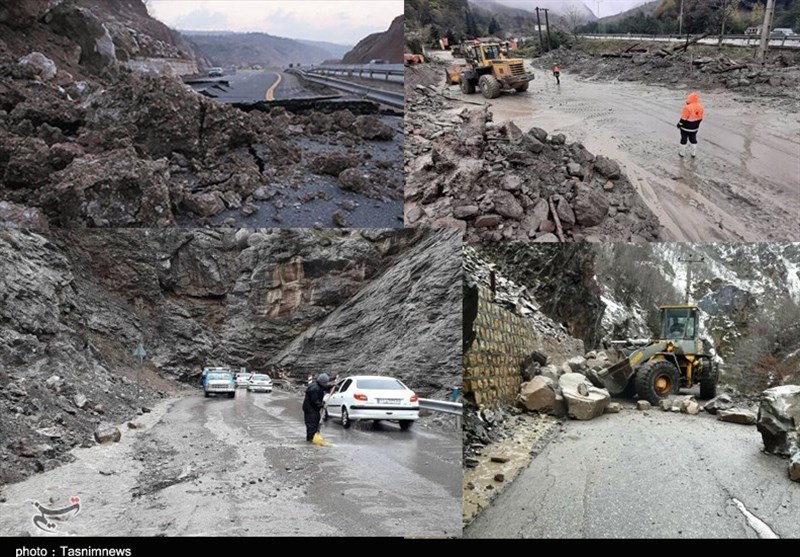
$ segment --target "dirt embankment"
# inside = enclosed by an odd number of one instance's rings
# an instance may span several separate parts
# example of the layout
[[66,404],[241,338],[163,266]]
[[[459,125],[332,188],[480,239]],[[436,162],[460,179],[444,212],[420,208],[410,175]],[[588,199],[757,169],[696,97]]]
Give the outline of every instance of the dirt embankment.
[[617,240],[622,241],[653,241],[659,239],[659,221],[643,202],[617,162],[601,155],[596,156],[579,143],[569,143],[563,134],[551,134],[540,128],[522,130],[512,122],[494,123],[490,107],[461,109],[462,102],[449,99],[444,82],[444,65],[430,63],[407,70],[405,168],[405,209],[407,226],[457,227],[466,230],[467,241],[515,240],[549,242]]
[[763,66],[754,59],[754,49],[731,47],[718,48],[704,45],[691,45],[688,49],[676,50],[677,46],[666,46],[662,43],[637,43],[630,41],[586,41],[573,49],[560,48],[531,61],[532,66],[547,70],[557,63],[563,72],[599,81],[631,81],[675,87],[704,90],[723,89],[734,91],[737,95],[757,99],[763,104],[791,112],[800,111],[800,53],[786,50],[771,50]]

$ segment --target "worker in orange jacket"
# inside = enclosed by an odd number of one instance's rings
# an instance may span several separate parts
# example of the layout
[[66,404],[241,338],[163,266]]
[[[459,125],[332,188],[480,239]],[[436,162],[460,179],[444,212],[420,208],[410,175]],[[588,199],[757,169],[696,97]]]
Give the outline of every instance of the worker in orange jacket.
[[699,127],[704,115],[704,108],[700,101],[699,96],[697,92],[691,92],[688,96],[679,122],[677,126],[680,130],[681,134],[681,138],[679,150],[679,156],[684,158],[687,141],[691,144],[690,151],[692,157],[696,157],[697,140],[696,138]]

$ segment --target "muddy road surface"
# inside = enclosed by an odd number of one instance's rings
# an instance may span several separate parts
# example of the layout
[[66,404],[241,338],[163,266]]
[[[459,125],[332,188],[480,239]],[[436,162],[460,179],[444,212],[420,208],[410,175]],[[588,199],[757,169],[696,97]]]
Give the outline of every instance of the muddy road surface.
[[77,461],[2,489],[0,499],[0,535],[49,535],[33,524],[34,501],[51,508],[65,507],[72,496],[80,498],[81,512],[65,521],[57,521],[53,533],[60,535],[103,536],[207,535],[212,536],[458,536],[461,530],[461,432],[429,428],[423,422],[403,433],[395,423],[357,425],[346,431],[337,422],[323,425],[323,435],[335,446],[322,448],[305,442],[300,393],[248,393],[240,388],[235,399],[205,398],[198,392],[172,399],[136,420],[142,429],[122,428],[122,441],[75,451]]
[[[800,234],[800,112],[788,113],[739,99],[727,92],[700,92],[706,115],[698,135],[698,157],[681,159],[677,152],[680,134],[676,126],[688,91],[628,82],[593,82],[570,76],[568,69],[562,72],[560,87],[549,72],[535,70],[536,77],[526,94],[504,93],[500,98],[489,101],[495,121],[512,120],[524,131],[532,127],[540,127],[551,133],[564,133],[570,141],[582,142],[594,155],[602,154],[620,162],[644,201],[660,219],[664,241],[798,241]],[[451,87],[447,94],[454,98],[482,102],[486,100],[479,94],[464,96],[457,87]]]
[[706,414],[691,416],[654,410],[643,412],[635,410],[629,402],[620,414],[607,414],[588,422],[569,421],[557,439],[549,444],[516,479],[464,532],[465,537],[585,538],[604,537],[656,538],[660,537],[713,538],[800,537],[800,486],[788,479],[785,460],[762,452],[761,437],[755,427],[721,422]]

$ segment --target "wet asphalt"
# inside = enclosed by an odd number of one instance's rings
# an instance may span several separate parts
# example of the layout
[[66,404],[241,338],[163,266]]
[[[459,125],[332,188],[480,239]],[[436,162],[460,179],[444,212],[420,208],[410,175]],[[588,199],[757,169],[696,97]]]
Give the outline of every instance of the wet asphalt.
[[57,508],[77,496],[81,502],[80,514],[57,524],[53,533],[64,535],[103,536],[420,536],[453,537],[461,534],[461,432],[428,429],[420,423],[406,433],[390,422],[377,427],[364,423],[345,431],[339,424],[325,424],[322,433],[334,446],[321,447],[306,443],[299,393],[248,393],[240,388],[235,399],[206,398],[197,393],[166,401],[136,421],[143,429],[123,429],[121,442],[75,450],[76,461],[1,489],[0,535],[50,535],[33,524],[34,501]]
[[547,538],[757,538],[771,532],[778,537],[800,537],[800,485],[788,479],[787,460],[764,453],[760,435],[755,427],[721,422],[706,414],[691,416],[654,410],[642,412],[629,407],[618,414],[607,414],[588,422],[568,421],[559,438],[544,449],[504,492],[464,532],[464,537]]

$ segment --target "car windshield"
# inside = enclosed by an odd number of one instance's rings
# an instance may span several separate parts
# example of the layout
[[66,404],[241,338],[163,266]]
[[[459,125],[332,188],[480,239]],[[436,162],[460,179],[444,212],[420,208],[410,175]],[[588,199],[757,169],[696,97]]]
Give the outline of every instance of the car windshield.
[[398,380],[390,378],[376,378],[372,379],[358,379],[356,382],[357,388],[361,389],[382,390],[405,390],[405,388]]
[[230,375],[226,373],[213,372],[208,374],[208,376],[207,376],[209,380],[229,380],[231,379]]
[[252,376],[251,380],[256,381],[268,381],[270,380],[269,376],[261,374],[257,374],[257,375]]

